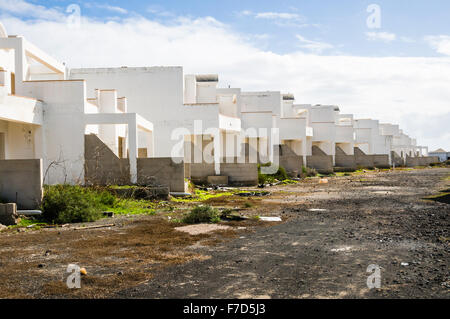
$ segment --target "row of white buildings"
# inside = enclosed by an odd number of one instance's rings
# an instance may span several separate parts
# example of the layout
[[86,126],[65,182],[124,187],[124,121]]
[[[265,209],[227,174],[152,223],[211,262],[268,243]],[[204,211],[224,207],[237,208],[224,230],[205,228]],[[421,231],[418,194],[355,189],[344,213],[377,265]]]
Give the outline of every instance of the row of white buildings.
[[[103,183],[113,183],[116,172],[129,177],[129,183],[141,182],[148,170],[161,179],[176,178],[171,170],[165,178],[158,175],[167,168],[155,159],[172,158],[173,165],[183,165],[185,178],[202,181],[211,176],[228,175],[233,182],[254,179],[256,162],[284,163],[288,171],[295,175],[304,165],[320,169],[336,166],[349,168],[360,166],[351,156],[387,155],[384,165],[404,164],[407,159],[427,156],[427,147],[416,146],[416,140],[405,134],[398,126],[369,119],[356,119],[350,114],[342,114],[338,106],[297,104],[294,95],[274,91],[247,92],[237,88],[220,88],[218,75],[183,75],[183,67],[138,67],[69,69],[29,42],[24,37],[8,35],[0,23],[0,195],[16,181],[19,191],[24,183],[16,171],[35,164],[24,164],[26,160],[38,161],[41,183],[85,183],[88,175]],[[182,191],[182,186],[173,186],[171,191]],[[99,176],[98,172],[109,175],[109,180]]]

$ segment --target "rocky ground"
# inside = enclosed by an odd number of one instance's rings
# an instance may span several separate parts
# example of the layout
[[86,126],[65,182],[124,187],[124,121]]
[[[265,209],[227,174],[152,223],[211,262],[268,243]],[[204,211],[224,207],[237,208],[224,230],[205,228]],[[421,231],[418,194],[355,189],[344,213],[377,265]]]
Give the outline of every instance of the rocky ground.
[[[104,297],[135,298],[361,298],[450,298],[449,253],[450,207],[448,203],[421,199],[450,188],[450,168],[427,169],[383,171],[328,178],[328,183],[320,184],[318,179],[309,179],[298,184],[270,187],[271,196],[245,198],[236,195],[210,199],[208,203],[217,207],[239,208],[239,213],[248,216],[280,216],[284,221],[280,223],[263,222],[253,219],[220,223],[228,228],[218,227],[210,233],[190,233],[177,230],[180,224],[169,220],[175,215],[164,212],[151,216],[118,217],[80,226],[115,224],[107,228],[75,230],[75,226],[52,229],[28,230],[9,229],[0,233],[0,298],[100,298]],[[74,263],[86,268],[88,275],[82,277],[82,288],[69,290],[65,283],[68,263]],[[380,289],[367,289],[368,265],[380,266],[381,285]],[[173,203],[180,210],[186,209],[196,203]]]
[[[427,169],[425,170],[401,171],[329,179],[329,183],[321,185],[313,180],[306,184],[281,187],[286,193],[277,200],[284,204],[295,204],[272,212],[289,218],[289,221],[266,229],[258,229],[230,242],[214,247],[191,246],[190,250],[211,257],[205,260],[192,262],[172,267],[157,274],[150,282],[118,293],[118,297],[175,298],[440,298],[450,298],[449,253],[450,205],[421,199],[449,186],[449,169]],[[381,289],[367,289],[367,267],[372,264],[379,265],[381,272]]]

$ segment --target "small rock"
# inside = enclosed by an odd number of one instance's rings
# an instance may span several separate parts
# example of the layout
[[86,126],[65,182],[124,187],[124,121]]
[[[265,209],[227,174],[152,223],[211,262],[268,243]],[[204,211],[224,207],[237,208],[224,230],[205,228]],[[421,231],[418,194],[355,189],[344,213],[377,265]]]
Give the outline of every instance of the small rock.
[[80,274],[86,276],[87,274],[87,272],[85,268],[81,268],[80,270]]
[[39,263],[38,268],[44,268],[45,266],[45,264],[40,264]]

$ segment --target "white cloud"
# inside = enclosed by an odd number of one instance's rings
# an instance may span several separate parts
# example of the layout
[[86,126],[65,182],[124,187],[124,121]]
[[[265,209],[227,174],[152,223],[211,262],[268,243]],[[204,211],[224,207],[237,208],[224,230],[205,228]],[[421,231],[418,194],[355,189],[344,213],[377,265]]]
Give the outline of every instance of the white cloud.
[[[298,103],[338,104],[344,113],[353,113],[358,117],[369,117],[400,124],[406,132],[418,137],[419,143],[429,142],[430,149],[441,147],[450,149],[449,126],[438,120],[449,119],[450,93],[447,86],[450,81],[450,58],[388,57],[320,56],[299,51],[281,54],[262,49],[249,42],[247,35],[240,35],[213,18],[179,19],[175,23],[165,24],[139,17],[121,19],[117,21],[98,21],[83,17],[80,29],[70,29],[58,15],[55,19],[24,20],[0,14],[0,19],[10,34],[22,34],[29,40],[70,67],[82,67],[176,65],[182,65],[186,73],[218,73],[223,87],[230,85],[248,90],[278,90],[295,93]],[[303,44],[314,48],[314,42],[301,37]],[[434,124],[440,129],[432,130],[428,128]]]
[[117,6],[111,6],[111,5],[95,3],[91,4],[88,3],[87,6],[90,7],[94,6],[100,9],[103,9],[121,14],[127,14],[128,12],[127,10],[121,7]]
[[26,17],[38,19],[42,19],[59,20],[63,17],[63,13],[59,10],[55,9],[49,9],[45,7],[40,5],[36,5],[22,0],[0,0],[0,12],[12,14],[16,16],[22,17]]
[[441,54],[450,56],[450,36],[446,35],[439,35],[437,36],[429,36],[425,37],[425,39],[434,50]]
[[366,35],[369,41],[370,40],[374,41],[378,40],[386,42],[390,42],[395,41],[397,37],[394,33],[384,32],[367,32]]
[[300,35],[296,35],[297,39],[302,43],[299,45],[301,48],[305,48],[315,53],[321,53],[325,50],[334,48],[334,46],[330,44],[323,42],[321,42],[309,40],[305,38]]
[[257,13],[255,14],[255,18],[260,19],[280,19],[293,20],[297,20],[301,18],[301,16],[297,14],[293,13],[288,13],[270,12],[260,12],[262,13]]
[[238,16],[251,16],[256,19],[263,20],[268,20],[277,25],[283,27],[305,27],[312,26],[317,27],[317,24],[309,24],[305,22],[306,18],[301,15],[296,13],[282,12],[254,12],[247,10],[245,10],[238,13]]

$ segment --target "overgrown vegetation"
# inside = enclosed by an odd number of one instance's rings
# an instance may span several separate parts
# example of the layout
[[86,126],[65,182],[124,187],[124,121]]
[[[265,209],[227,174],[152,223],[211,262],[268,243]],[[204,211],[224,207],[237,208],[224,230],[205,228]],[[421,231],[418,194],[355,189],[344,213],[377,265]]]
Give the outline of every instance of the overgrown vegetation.
[[305,166],[302,166],[302,169],[301,178],[314,177],[318,175],[318,173],[314,168],[310,168]]
[[220,221],[220,214],[218,210],[210,206],[206,205],[199,205],[201,206],[197,206],[190,211],[182,220],[182,222],[189,224],[206,223],[216,223]]
[[[91,222],[99,219],[103,217],[103,212],[107,211],[116,214],[128,214],[132,215],[141,214],[155,214],[158,203],[147,200],[140,200],[132,198],[118,198],[106,188],[87,187],[68,185],[58,185],[50,186],[46,185],[44,189],[44,198],[41,208],[43,213],[42,218],[45,222],[59,224],[83,222]],[[133,188],[133,186],[112,186],[111,189],[122,189]]]
[[155,203],[147,200],[138,200],[130,198],[130,199],[125,198],[123,199],[117,199],[114,205],[107,207],[107,210],[116,214],[125,214],[136,215],[143,214],[152,215],[156,213],[156,207]]
[[104,190],[96,190],[91,188],[87,188],[75,185],[56,185],[52,186],[45,186],[43,202],[41,207],[43,214],[43,219],[48,222],[60,224],[82,222],[89,222],[101,219],[103,210],[108,207],[114,206],[116,199],[112,194]]
[[261,173],[261,168],[264,167],[269,167],[273,164],[269,163],[265,163],[267,164],[258,164],[258,180],[259,184],[263,184],[274,183],[277,181],[283,181],[288,179],[288,176],[285,169],[281,166],[280,165],[276,173],[271,175]]
[[174,202],[201,202],[205,201],[209,199],[221,197],[226,196],[231,196],[238,192],[238,190],[234,191],[220,191],[212,192],[203,190],[195,189],[193,196],[189,197],[177,198],[172,198],[173,203]]

